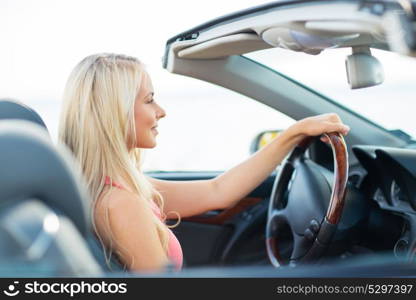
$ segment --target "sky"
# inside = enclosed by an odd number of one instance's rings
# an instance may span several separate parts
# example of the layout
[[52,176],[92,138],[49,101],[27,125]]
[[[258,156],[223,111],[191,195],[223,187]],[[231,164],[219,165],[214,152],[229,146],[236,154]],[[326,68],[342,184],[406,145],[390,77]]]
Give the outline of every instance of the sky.
[[[45,120],[53,139],[56,139],[62,93],[68,76],[73,67],[85,56],[100,52],[114,52],[135,56],[145,63],[153,81],[157,99],[167,111],[168,118],[159,123],[159,147],[149,155],[150,169],[222,169],[230,167],[247,156],[250,140],[262,129],[285,129],[293,120],[251,102],[243,97],[205,84],[200,81],[171,74],[161,67],[166,40],[177,34],[218,17],[240,10],[270,2],[257,0],[224,1],[220,0],[200,1],[179,0],[175,1],[99,0],[0,0],[0,98],[15,98],[33,107]],[[340,96],[347,105],[391,129],[402,128],[414,135],[416,130],[413,124],[414,92],[408,88],[413,82],[416,61],[403,60],[387,57],[382,61],[389,70],[386,76],[386,85],[360,91],[347,91],[344,60],[348,51],[329,62],[320,56],[312,60],[309,55],[301,54],[293,60],[287,59],[285,50],[273,49],[265,56],[272,67],[314,87],[332,97]],[[250,117],[253,111],[258,112],[256,122],[237,123],[242,119]],[[390,88],[389,80],[408,84],[400,89]],[[202,122],[198,111],[209,112],[209,120]],[[171,157],[172,148],[181,153],[175,158]],[[237,114],[241,116],[234,121],[224,121]],[[398,105],[393,101],[397,98],[407,105]],[[220,147],[233,141],[235,147]],[[229,136],[218,136],[227,129]],[[336,74],[339,85],[333,85]],[[341,95],[341,89],[349,92]],[[329,70],[336,65],[336,71]],[[386,116],[385,110],[391,111]],[[224,122],[229,124],[225,129]],[[217,132],[217,140],[213,132]],[[199,164],[193,165],[196,160]]]
[[60,94],[67,77],[74,65],[87,55],[99,52],[115,52],[136,56],[145,63],[152,72],[158,73],[162,71],[161,63],[165,42],[172,36],[212,19],[241,9],[268,2],[243,0],[235,1],[190,1],[186,0],[170,1],[102,0],[36,0],[1,0],[0,5],[0,36],[3,42],[0,51],[0,64],[5,72],[0,72],[0,80],[3,84],[0,89],[0,95],[8,95],[20,98],[53,98]]
[[[249,143],[256,133],[257,127],[246,128],[237,135],[232,131],[233,141],[237,143],[234,148],[227,148],[228,154],[220,153],[214,157],[212,153],[221,149],[220,145],[231,141],[224,136],[220,137],[212,133],[223,130],[222,124],[213,129],[208,123],[198,122],[202,127],[194,126],[200,119],[197,113],[186,112],[201,110],[200,102],[212,98],[216,101],[221,101],[224,91],[204,85],[202,94],[200,81],[171,74],[162,68],[162,58],[167,40],[177,34],[218,17],[243,9],[269,2],[244,0],[234,1],[197,1],[181,0],[173,1],[101,0],[1,0],[0,5],[0,36],[1,40],[0,55],[0,98],[12,98],[21,101],[35,109],[44,120],[53,138],[56,142],[62,93],[67,79],[73,67],[83,58],[94,53],[105,52],[121,53],[138,57],[146,66],[152,78],[157,101],[167,110],[168,117],[159,123],[158,147],[147,154],[147,169],[226,169],[248,155]],[[234,103],[239,103],[234,94],[227,94],[228,105],[218,113],[215,108],[220,102],[207,106],[206,111],[211,111],[213,123],[219,124],[230,114],[235,107]],[[266,116],[258,123],[263,127],[276,127],[263,123],[267,118],[270,125],[275,119],[275,113],[256,107]],[[252,103],[246,100],[240,113],[244,115],[252,111]],[[190,98],[195,105],[182,103]],[[176,153],[172,156],[172,148],[176,149]]]

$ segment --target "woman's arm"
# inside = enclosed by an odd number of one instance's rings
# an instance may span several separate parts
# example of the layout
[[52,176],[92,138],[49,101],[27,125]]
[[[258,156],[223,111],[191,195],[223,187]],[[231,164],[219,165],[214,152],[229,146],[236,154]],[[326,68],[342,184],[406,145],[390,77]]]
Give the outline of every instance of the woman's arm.
[[[231,206],[243,198],[265,180],[269,175],[293,148],[298,143],[306,136],[317,136],[327,132],[340,132],[344,135],[348,133],[349,128],[343,124],[336,114],[325,114],[304,119],[296,123],[283,132],[268,145],[254,154],[245,161],[211,180],[191,181],[168,181],[149,178],[154,185],[162,194],[165,200],[165,205],[164,212],[166,213],[173,210],[178,212],[182,217],[186,217],[203,213],[213,209],[223,209]],[[175,215],[168,215],[169,219]]]
[[[219,200],[223,207],[227,207],[231,206],[248,194],[264,181],[298,143],[308,136],[317,136],[327,132],[340,132],[345,135],[349,132],[349,127],[343,125],[339,117],[335,114],[326,114],[304,119],[296,123],[283,132],[269,144],[242,163],[219,176],[214,180],[216,193],[220,198]],[[321,139],[326,142],[326,137]]]
[[188,181],[171,181],[148,178],[164,198],[165,202],[164,210],[168,218],[174,218],[175,214],[167,214],[170,211],[176,211],[183,217],[187,217],[200,214],[210,210],[227,208],[243,198],[264,181],[267,177],[283,159],[296,143],[296,137],[288,130],[282,133],[268,145],[254,154],[246,160],[215,178],[210,180]]

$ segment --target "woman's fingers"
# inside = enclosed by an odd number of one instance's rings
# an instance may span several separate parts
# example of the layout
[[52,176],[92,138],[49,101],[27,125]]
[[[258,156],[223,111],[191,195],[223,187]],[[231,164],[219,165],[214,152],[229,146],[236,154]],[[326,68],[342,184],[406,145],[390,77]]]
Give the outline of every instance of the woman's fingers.
[[[350,130],[350,127],[340,122],[334,123],[329,123],[328,121],[327,126],[327,127],[325,130],[326,133],[333,132],[338,132],[345,136],[347,135]],[[320,140],[325,143],[329,143],[330,142],[327,136],[323,135],[321,135]]]
[[330,116],[331,120],[337,122],[341,122],[341,120],[339,116],[337,116],[339,115],[335,113],[331,113]]
[[326,124],[327,124],[327,128],[325,128],[325,132],[340,132],[343,136],[347,135],[350,130],[350,128],[349,126],[342,123],[341,121],[333,122],[328,121]]
[[321,136],[320,140],[325,143],[329,143],[329,139],[325,136]]
[[[345,136],[350,131],[350,127],[344,124],[338,115],[334,113],[329,113],[306,118],[296,123],[296,127],[299,132],[307,136],[320,136],[325,133],[338,132]],[[321,137],[321,140],[325,142],[330,142],[325,138]]]
[[342,124],[341,124],[337,123],[339,124],[334,125],[334,130],[332,131],[340,132],[343,136],[347,135],[350,129],[350,127],[346,125]]

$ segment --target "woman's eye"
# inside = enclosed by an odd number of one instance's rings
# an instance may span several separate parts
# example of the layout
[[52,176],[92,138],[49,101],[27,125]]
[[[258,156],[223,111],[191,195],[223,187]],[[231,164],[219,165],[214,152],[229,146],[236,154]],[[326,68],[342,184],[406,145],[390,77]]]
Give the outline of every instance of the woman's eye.
[[153,97],[152,99],[149,99],[151,100],[146,103],[150,103],[154,102],[154,101]]

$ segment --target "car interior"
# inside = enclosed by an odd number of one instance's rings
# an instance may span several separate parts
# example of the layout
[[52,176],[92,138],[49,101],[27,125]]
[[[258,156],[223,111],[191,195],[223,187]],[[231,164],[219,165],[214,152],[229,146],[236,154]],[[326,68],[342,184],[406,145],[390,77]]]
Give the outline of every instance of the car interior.
[[[412,165],[415,143],[411,137],[388,130],[314,90],[246,56],[250,52],[278,47],[311,55],[325,55],[325,51],[334,51],[338,48],[350,48],[352,53],[345,61],[348,84],[352,90],[382,84],[383,78],[380,62],[371,54],[370,48],[396,52],[403,55],[414,56],[414,4],[410,2],[389,1],[282,1],[249,9],[221,17],[185,31],[169,39],[166,44],[164,60],[164,66],[169,72],[199,79],[237,92],[275,109],[297,120],[313,115],[331,112],[337,113],[345,123],[358,130],[353,130],[346,136],[348,173],[344,209],[326,256],[343,260],[344,258],[386,252],[398,259],[414,260],[415,239],[413,235],[414,209],[412,187],[415,183],[415,175]],[[264,236],[264,227],[273,228],[267,235],[279,230],[279,235],[274,237],[274,246],[280,248],[281,262],[290,265],[296,261],[311,220],[316,219],[322,230],[324,211],[332,205],[329,201],[337,172],[332,148],[316,139],[290,168],[295,169],[284,175],[284,164],[247,197],[263,199],[244,208],[239,218],[229,219],[232,228],[218,256],[222,264],[270,264],[266,257],[273,261],[273,251],[266,256],[264,244],[271,236]],[[206,226],[228,212],[223,211],[196,218],[200,222],[204,222]],[[163,178],[190,178],[193,174],[154,174]],[[177,234],[187,226],[192,226],[195,218],[184,221]],[[274,214],[285,215],[283,225],[273,218]],[[193,179],[208,178],[216,174],[196,174]],[[287,216],[291,202],[295,202],[293,209],[297,215]],[[298,222],[296,218],[306,219]]]
[[[329,145],[314,137],[297,146],[283,163],[259,186],[233,207],[183,219],[179,227],[172,229],[182,245],[184,256],[184,269],[178,273],[168,266],[163,273],[146,275],[128,272],[113,259],[108,267],[102,248],[92,231],[90,201],[81,173],[68,150],[61,145],[53,145],[42,117],[32,109],[17,101],[6,99],[0,101],[0,159],[2,167],[0,183],[0,237],[3,242],[0,246],[1,276],[52,276],[213,277],[351,277],[414,276],[416,253],[416,141],[388,130],[306,86],[245,56],[248,52],[277,47],[316,55],[329,49],[347,47],[361,55],[371,48],[408,53],[415,50],[395,35],[390,25],[411,22],[390,12],[402,8],[394,1],[279,1],[216,19],[170,38],[166,44],[163,66],[169,72],[199,79],[232,90],[273,108],[297,120],[313,115],[334,112],[353,129],[345,138],[331,136]],[[215,178],[221,172],[148,172],[149,176],[166,180],[197,180]],[[376,76],[378,65],[369,57],[366,77],[360,77],[361,72],[351,71],[351,88],[380,84],[381,78]],[[390,37],[382,41],[377,37],[384,34]],[[299,8],[305,13],[299,17]]]

